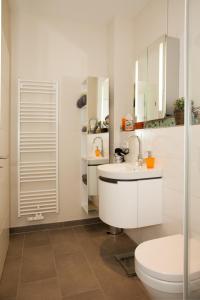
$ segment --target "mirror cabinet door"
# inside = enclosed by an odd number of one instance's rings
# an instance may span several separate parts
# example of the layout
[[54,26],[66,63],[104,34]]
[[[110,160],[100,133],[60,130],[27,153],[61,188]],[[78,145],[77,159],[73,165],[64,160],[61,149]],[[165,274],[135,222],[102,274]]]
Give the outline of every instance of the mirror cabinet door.
[[135,89],[134,98],[134,114],[136,122],[156,120],[165,118],[167,116],[174,116],[174,102],[179,96],[179,76],[180,44],[179,39],[164,35],[149,46],[146,49],[141,55],[139,55],[135,62],[135,78],[134,91]]
[[166,54],[166,39],[164,35],[151,45],[139,56],[135,63],[135,100],[134,111],[135,119],[137,122],[153,120],[163,118],[165,117],[166,110],[165,91],[165,74],[166,66],[165,68]]
[[165,37],[161,38],[148,47],[147,54],[148,57],[147,60],[148,77],[146,103],[146,121],[164,118],[165,116],[166,108],[164,107],[165,101],[165,52],[166,44]]
[[147,48],[138,58],[135,63],[135,78],[134,91],[135,89],[134,98],[134,113],[135,119],[137,122],[141,122],[146,120],[146,99],[147,93],[146,95],[147,87]]

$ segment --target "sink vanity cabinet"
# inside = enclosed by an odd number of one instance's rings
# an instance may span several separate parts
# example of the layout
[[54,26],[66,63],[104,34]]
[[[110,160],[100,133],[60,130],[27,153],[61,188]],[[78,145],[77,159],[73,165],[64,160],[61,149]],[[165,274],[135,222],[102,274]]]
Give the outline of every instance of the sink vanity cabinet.
[[139,180],[137,183],[137,195],[138,203],[137,201],[138,211],[138,219],[137,217],[138,223],[137,221],[138,226],[136,227],[143,227],[152,225],[161,224],[162,222],[162,178],[157,178],[159,179]]
[[[101,176],[101,171],[99,171],[99,215],[103,222],[115,227],[124,228],[136,228],[154,225],[162,223],[162,178],[160,174],[158,177],[159,172],[152,174],[151,171],[145,171],[138,175],[138,178],[130,179],[116,179]],[[111,173],[107,176],[111,177]],[[139,178],[141,177],[147,177],[145,178]]]

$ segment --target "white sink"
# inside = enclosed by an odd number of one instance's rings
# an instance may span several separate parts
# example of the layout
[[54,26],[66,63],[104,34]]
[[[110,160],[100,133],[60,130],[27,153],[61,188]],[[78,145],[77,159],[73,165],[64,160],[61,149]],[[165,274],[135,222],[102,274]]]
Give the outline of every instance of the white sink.
[[92,156],[87,158],[85,157],[82,159],[87,160],[89,166],[90,165],[95,165],[108,164],[109,162],[109,158],[107,157],[94,157]]
[[151,169],[147,169],[146,166],[144,166],[140,167],[130,163],[121,163],[117,164],[106,164],[99,166],[98,167],[98,176],[104,177],[105,178],[121,180],[133,180],[142,179],[153,178],[162,177],[162,170],[158,168]]

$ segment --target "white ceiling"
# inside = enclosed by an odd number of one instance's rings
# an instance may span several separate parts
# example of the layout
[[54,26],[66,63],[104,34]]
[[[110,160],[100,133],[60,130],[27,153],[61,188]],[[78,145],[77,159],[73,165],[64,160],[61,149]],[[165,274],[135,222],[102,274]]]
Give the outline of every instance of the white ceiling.
[[111,21],[113,17],[132,18],[137,15],[140,10],[146,5],[149,0],[9,0],[10,4],[11,10],[17,10],[24,11],[28,13],[42,15],[44,16],[49,15],[54,16],[61,18],[65,18],[79,22],[90,23],[106,24]]

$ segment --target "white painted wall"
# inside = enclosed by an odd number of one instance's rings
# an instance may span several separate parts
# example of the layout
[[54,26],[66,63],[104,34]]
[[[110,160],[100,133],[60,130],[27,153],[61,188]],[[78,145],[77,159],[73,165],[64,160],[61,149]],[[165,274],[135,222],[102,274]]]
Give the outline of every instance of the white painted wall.
[[76,107],[76,101],[80,95],[81,91],[81,83],[88,75],[106,77],[108,76],[107,59],[107,28],[103,25],[88,24],[70,21],[65,18],[59,18],[50,14],[44,14],[40,10],[40,2],[36,1],[37,9],[33,9],[26,11],[18,9],[13,10],[11,15],[12,19],[11,29],[12,47],[11,61],[12,65],[11,110],[11,218],[11,227],[28,225],[26,219],[17,217],[17,136],[17,79],[46,80],[59,80],[60,85],[59,98],[59,187],[60,193],[59,197],[60,211],[58,215],[50,215],[45,218],[44,223],[57,222],[81,219],[89,217],[81,210],[80,179],[80,112]]
[[10,17],[9,13],[9,9],[6,1],[2,1],[2,36],[1,43],[2,43],[1,47],[2,47],[1,72],[2,76],[1,81],[1,88],[0,111],[0,155],[6,157],[10,156],[9,155],[9,106],[10,88],[9,86],[10,82],[9,78],[10,74],[10,36],[9,17]]
[[133,44],[133,21],[119,18],[115,18],[109,26],[109,67],[110,89],[110,103],[111,127],[110,135],[111,137],[111,148],[110,146],[111,156],[114,152],[114,148],[118,147],[120,140],[120,130],[121,118],[128,113],[132,113],[133,85]]
[[1,60],[2,63],[1,68],[1,96],[0,103],[1,101],[0,118],[0,156],[8,159],[0,159],[0,278],[2,271],[7,251],[9,242],[9,122],[10,120],[9,115],[10,93],[10,43],[9,20],[9,10],[7,0],[2,0],[2,15],[3,15],[1,24],[2,24],[1,32],[2,36],[1,55],[2,55]]

